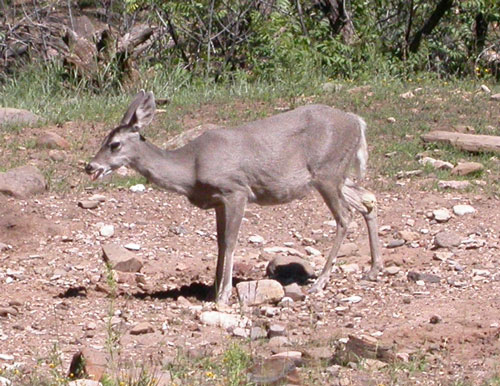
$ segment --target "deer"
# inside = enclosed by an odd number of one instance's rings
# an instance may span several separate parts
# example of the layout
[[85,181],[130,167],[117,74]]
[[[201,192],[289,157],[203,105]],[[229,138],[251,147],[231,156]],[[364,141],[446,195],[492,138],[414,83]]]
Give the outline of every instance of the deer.
[[246,205],[254,203],[262,206],[282,204],[303,198],[310,192],[316,190],[329,208],[336,222],[336,235],[324,266],[309,292],[322,291],[328,282],[354,211],[360,212],[366,222],[371,256],[371,266],[363,278],[374,281],[383,268],[379,245],[375,195],[358,184],[365,174],[368,156],[367,144],[365,136],[366,123],[360,116],[323,105],[307,105],[266,118],[243,124],[233,128],[218,128],[207,131],[178,149],[165,151],[147,140],[140,132],[153,121],[156,109],[154,93],[141,90],[135,97],[126,111],[119,125],[105,137],[98,152],[84,168],[92,181],[102,178],[122,166],[130,167],[142,175],[150,182],[166,190],[183,195],[198,208],[215,210],[218,253],[214,284],[215,302],[228,303],[232,293],[233,258]]

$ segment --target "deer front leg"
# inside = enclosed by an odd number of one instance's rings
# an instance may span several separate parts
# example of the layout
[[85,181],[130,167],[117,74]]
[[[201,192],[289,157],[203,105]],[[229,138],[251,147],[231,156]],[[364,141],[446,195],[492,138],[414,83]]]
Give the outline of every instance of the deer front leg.
[[233,257],[235,248],[237,243],[237,239],[246,204],[246,197],[240,196],[233,196],[225,199],[224,204],[215,208],[216,214],[218,253],[218,257],[216,270],[215,287],[215,302],[228,303],[232,289]]

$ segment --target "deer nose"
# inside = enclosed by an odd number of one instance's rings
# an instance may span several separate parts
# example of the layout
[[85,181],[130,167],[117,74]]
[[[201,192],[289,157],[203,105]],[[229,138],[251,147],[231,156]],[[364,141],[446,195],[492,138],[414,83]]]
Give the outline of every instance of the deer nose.
[[87,174],[91,174],[93,172],[94,168],[92,164],[91,163],[87,163],[85,167],[85,171]]

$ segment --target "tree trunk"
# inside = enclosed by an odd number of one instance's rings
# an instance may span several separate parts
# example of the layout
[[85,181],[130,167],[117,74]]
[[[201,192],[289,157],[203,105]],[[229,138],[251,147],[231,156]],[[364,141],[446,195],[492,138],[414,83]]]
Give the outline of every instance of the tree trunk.
[[411,42],[409,48],[410,52],[415,53],[417,52],[420,46],[423,36],[430,34],[437,25],[446,12],[453,6],[453,0],[440,0],[435,9],[427,21],[421,29],[416,33]]
[[485,17],[483,13],[479,12],[476,16],[475,21],[475,50],[479,53],[483,51],[485,45],[488,28],[488,22]]
[[348,44],[352,41],[354,34],[354,27],[351,19],[345,7],[346,2],[343,0],[317,0],[316,4],[328,19],[330,24],[333,36],[341,34],[344,42]]

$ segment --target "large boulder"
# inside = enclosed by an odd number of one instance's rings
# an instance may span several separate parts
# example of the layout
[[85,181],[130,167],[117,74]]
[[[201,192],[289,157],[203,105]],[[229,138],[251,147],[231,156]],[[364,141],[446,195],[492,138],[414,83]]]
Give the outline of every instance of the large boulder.
[[38,169],[33,166],[27,165],[12,169],[4,173],[0,173],[0,193],[19,198],[24,199],[36,194],[44,192],[48,188],[44,177]]
[[9,125],[34,125],[38,123],[41,118],[35,114],[29,111],[21,109],[11,108],[5,107],[0,109],[0,126]]

